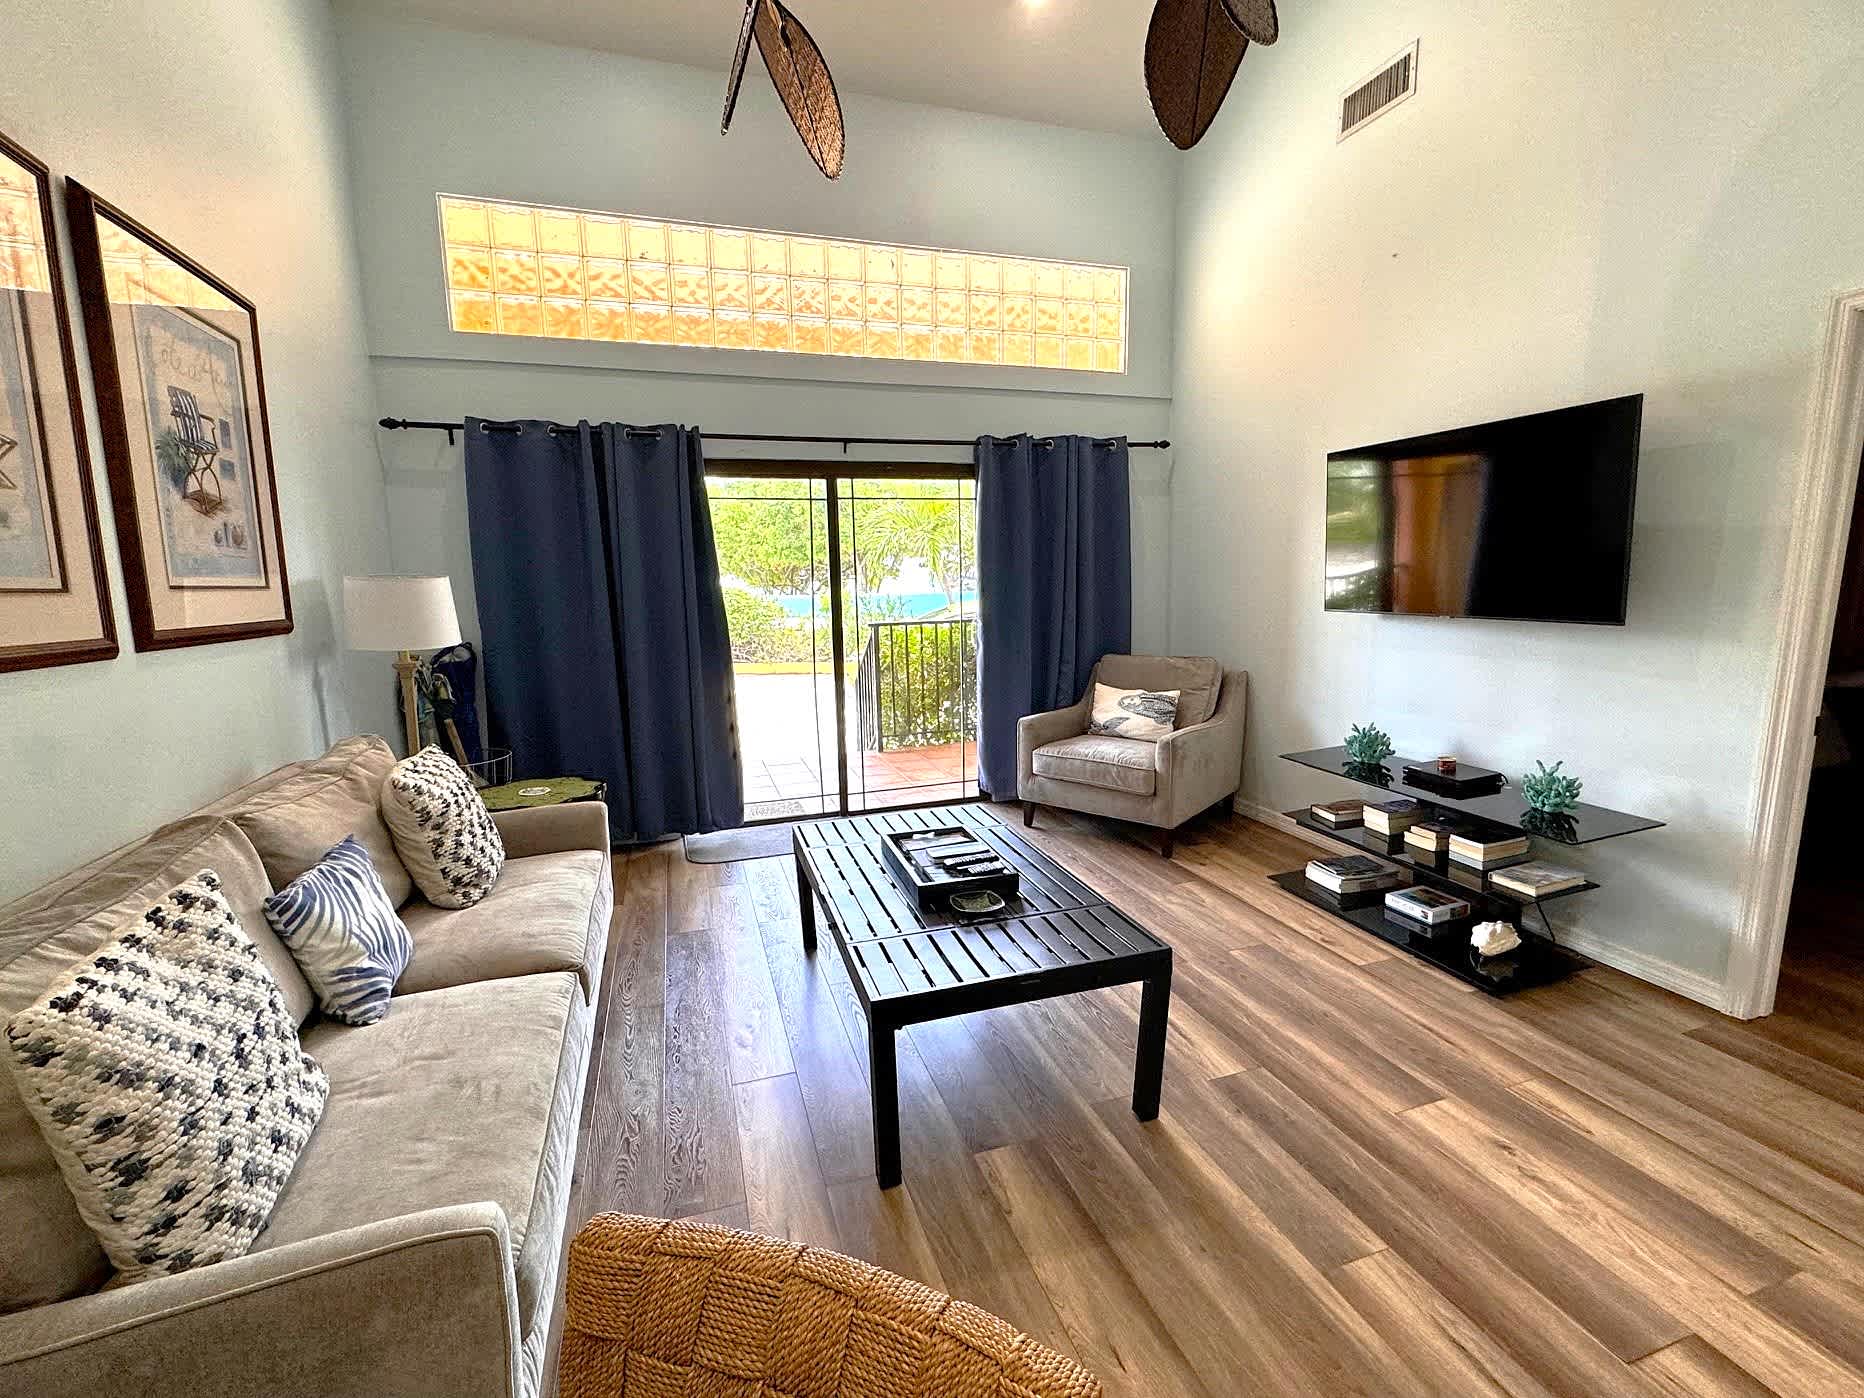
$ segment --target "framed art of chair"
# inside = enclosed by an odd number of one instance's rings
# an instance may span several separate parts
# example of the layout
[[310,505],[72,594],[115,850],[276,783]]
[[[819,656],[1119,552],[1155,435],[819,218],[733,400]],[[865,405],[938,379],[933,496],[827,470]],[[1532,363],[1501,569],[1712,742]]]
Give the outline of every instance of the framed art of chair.
[[292,626],[255,307],[233,287],[77,182],[66,180],[68,216],[136,650],[154,650],[287,633]]

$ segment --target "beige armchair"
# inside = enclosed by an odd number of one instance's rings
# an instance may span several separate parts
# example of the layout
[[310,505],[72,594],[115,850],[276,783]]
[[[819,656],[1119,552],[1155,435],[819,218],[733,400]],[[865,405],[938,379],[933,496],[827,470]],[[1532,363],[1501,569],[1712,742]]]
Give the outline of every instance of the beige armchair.
[[[1031,825],[1042,804],[1148,825],[1163,830],[1162,855],[1171,858],[1176,829],[1195,815],[1231,797],[1240,786],[1247,674],[1224,670],[1215,658],[1107,655],[1100,660],[1081,699],[1071,707],[1021,718],[1018,729],[1018,798],[1023,802],[1025,823]],[[1175,731],[1158,742],[1086,733],[1095,683],[1123,689],[1177,690],[1180,695]]]

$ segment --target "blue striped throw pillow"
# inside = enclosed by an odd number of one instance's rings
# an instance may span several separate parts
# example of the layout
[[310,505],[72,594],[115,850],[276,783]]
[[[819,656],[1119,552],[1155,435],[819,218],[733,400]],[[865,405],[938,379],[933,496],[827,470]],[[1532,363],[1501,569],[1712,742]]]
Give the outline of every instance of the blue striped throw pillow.
[[410,934],[398,915],[364,846],[351,834],[326,853],[319,863],[263,902],[266,918],[298,963],[327,1017],[350,1025],[368,1025],[381,1019],[388,1008],[393,987],[413,952]]

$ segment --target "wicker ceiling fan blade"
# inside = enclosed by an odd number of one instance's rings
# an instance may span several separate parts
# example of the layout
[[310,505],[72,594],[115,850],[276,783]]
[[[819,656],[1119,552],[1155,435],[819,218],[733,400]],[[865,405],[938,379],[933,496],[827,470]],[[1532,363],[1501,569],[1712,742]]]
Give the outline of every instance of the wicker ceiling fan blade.
[[1265,46],[1274,44],[1279,36],[1279,20],[1274,0],[1222,0],[1223,6],[1229,17],[1250,41]]
[[721,135],[729,132],[744,79],[757,11],[763,0],[746,0],[745,10],[728,82],[721,126]]
[[776,90],[811,157],[828,178],[836,179],[842,171],[845,152],[845,131],[842,112],[833,77],[819,48],[800,21],[778,0],[761,0],[757,7],[754,28],[756,41]]
[[1145,51],[1146,82],[1154,113],[1163,131],[1179,149],[1190,150],[1202,138],[1216,117],[1250,42],[1231,18],[1224,0],[1158,0],[1149,25]]

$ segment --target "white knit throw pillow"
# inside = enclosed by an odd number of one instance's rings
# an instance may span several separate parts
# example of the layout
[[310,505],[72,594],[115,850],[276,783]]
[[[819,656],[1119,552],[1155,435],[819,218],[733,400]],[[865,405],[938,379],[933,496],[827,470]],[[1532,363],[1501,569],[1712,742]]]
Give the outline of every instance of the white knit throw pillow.
[[458,763],[438,746],[430,746],[393,767],[381,790],[381,809],[402,860],[415,883],[429,902],[441,908],[456,909],[473,906],[489,893],[502,870],[505,852],[500,833],[476,787]]
[[81,1215],[124,1280],[184,1271],[242,1255],[262,1230],[325,1106],[329,1080],[302,1048],[282,992],[224,897],[218,876],[206,869],[167,894],[161,902],[7,1023],[8,1065],[29,1109],[49,1144]]

